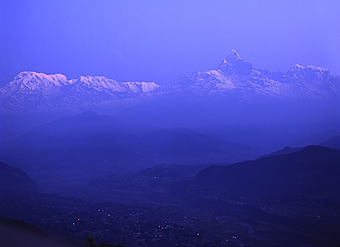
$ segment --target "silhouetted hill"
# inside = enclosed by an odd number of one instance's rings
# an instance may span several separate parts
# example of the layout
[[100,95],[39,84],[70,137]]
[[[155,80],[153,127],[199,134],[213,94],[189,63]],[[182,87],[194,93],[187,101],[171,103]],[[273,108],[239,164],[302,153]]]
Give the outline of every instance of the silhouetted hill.
[[280,150],[264,155],[259,158],[264,158],[273,156],[281,154],[288,154],[296,152],[301,150],[303,148],[301,147],[292,148],[287,146],[287,147],[284,148]]
[[299,151],[289,154],[283,154],[234,164],[227,167],[219,166],[212,166],[200,172],[196,178],[196,185],[203,189],[219,191],[224,191],[237,194],[267,194],[318,195],[328,193],[333,193],[340,194],[340,151],[335,150],[320,146],[308,146]]
[[24,191],[33,191],[38,189],[38,185],[24,172],[21,170],[5,164],[1,162],[0,163],[0,191],[11,191],[15,190]]

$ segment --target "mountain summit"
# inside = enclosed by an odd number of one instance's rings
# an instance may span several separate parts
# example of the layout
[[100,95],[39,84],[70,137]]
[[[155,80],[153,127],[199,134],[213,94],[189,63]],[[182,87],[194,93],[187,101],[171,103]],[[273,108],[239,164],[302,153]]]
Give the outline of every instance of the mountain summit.
[[224,74],[228,76],[229,75],[235,74],[242,75],[249,75],[253,69],[252,65],[244,61],[243,60],[238,53],[234,50],[233,49],[221,63],[218,69],[220,71]]
[[238,53],[234,50],[232,50],[227,56],[225,60],[229,61],[230,62],[234,62],[239,60],[243,60],[242,59]]

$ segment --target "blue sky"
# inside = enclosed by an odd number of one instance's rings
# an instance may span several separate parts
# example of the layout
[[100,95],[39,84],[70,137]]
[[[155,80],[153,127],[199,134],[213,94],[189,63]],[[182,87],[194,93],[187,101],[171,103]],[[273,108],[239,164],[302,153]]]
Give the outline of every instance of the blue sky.
[[29,70],[47,73],[63,73],[69,78],[75,78],[81,75],[102,75],[121,81],[154,81],[160,84],[170,83],[185,75],[198,70],[206,70],[216,68],[229,51],[234,49],[246,60],[255,66],[277,71],[285,72],[295,64],[320,66],[328,68],[340,76],[340,1],[315,0],[301,1],[268,1],[188,0],[175,1],[125,0],[31,0],[23,1],[0,0],[0,85],[7,83],[20,71]]

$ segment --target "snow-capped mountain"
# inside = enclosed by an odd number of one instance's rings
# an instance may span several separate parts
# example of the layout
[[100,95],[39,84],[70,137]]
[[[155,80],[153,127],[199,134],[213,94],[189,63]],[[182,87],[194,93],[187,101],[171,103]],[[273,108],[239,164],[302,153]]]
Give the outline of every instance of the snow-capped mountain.
[[59,74],[51,75],[47,75],[42,73],[30,72],[22,72],[15,77],[13,81],[8,84],[4,87],[0,89],[0,93],[1,97],[14,97],[19,96],[24,97],[24,95],[51,95],[58,94],[61,88],[64,86],[70,85],[70,83],[64,75]]
[[331,73],[328,69],[310,66],[304,67],[297,64],[286,73],[276,72],[271,72],[267,70],[254,68],[251,64],[244,61],[234,49],[221,63],[218,69],[204,72],[197,72],[189,76],[183,78],[176,83],[169,86],[168,90],[174,93],[178,93],[202,95],[229,94],[237,92],[243,97],[248,98],[253,96],[264,95],[282,98],[304,98],[327,97],[339,93],[340,89],[340,78]]
[[179,98],[216,95],[230,99],[236,104],[264,96],[277,99],[324,99],[340,97],[340,78],[331,73],[328,69],[310,66],[295,65],[287,73],[277,72],[271,72],[267,70],[254,68],[250,63],[244,61],[234,49],[221,63],[217,69],[204,72],[197,72],[185,77],[174,83],[162,87],[153,82],[120,82],[101,76],[82,76],[77,79],[68,79],[62,74],[49,75],[33,72],[22,72],[11,82],[0,89],[0,111],[7,112],[57,111],[61,112],[66,111],[79,112],[89,110],[108,110],[119,107],[136,105],[162,96]]
[[150,97],[150,93],[160,86],[153,82],[120,82],[101,76],[82,76],[78,79],[73,79],[69,80],[63,75],[59,74],[51,75],[47,75],[43,73],[29,72],[22,72],[11,82],[0,89],[0,99],[2,107],[6,110],[22,110],[26,111],[43,110],[63,110],[81,109],[85,110],[99,108],[105,104],[114,106],[128,101]]

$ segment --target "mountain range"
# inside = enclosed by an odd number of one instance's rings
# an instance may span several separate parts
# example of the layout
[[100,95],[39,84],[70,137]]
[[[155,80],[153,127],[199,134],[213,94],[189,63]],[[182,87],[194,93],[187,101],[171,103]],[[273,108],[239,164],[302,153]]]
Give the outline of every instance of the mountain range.
[[153,82],[120,82],[101,76],[82,76],[78,79],[73,79],[69,80],[62,74],[48,75],[42,73],[30,72],[22,72],[13,79],[14,80],[0,89],[0,99],[3,110],[12,110],[21,112],[24,111],[72,111],[87,110],[113,103],[120,104],[128,103],[129,99],[140,99],[144,97],[148,97],[149,93],[153,91],[160,86]]
[[[340,110],[340,78],[326,69],[317,67],[296,65],[286,73],[276,72],[256,68],[242,59],[236,51],[231,51],[215,70],[194,73],[168,85],[159,85],[153,82],[120,82],[101,76],[82,76],[77,79],[69,79],[59,74],[54,75],[32,72],[22,72],[11,82],[0,89],[0,129],[0,142],[8,141],[26,132],[33,127],[67,116],[92,111],[106,115],[112,115],[126,123],[153,125],[165,128],[180,127],[214,135],[231,142],[248,144],[252,146],[262,144],[265,152],[271,152],[288,145],[301,146],[312,144],[339,134]],[[323,136],[325,132],[334,129],[329,135]],[[321,137],[312,139],[316,135]]]
[[339,93],[340,87],[340,78],[331,73],[329,70],[318,67],[308,66],[302,66],[297,64],[286,73],[278,72],[271,72],[267,70],[255,68],[249,63],[244,61],[234,49],[221,63],[218,69],[205,72],[197,72],[189,76],[183,78],[173,85],[168,86],[170,91],[189,93],[194,93],[200,95],[204,95],[239,94],[243,100],[250,99],[259,95],[264,95],[272,97],[286,98],[308,98],[325,97]]
[[183,78],[172,84],[161,86],[153,82],[120,82],[101,76],[82,76],[77,79],[68,79],[62,74],[49,75],[33,72],[22,72],[9,83],[0,89],[1,112],[30,112],[43,111],[80,112],[88,110],[95,110],[99,111],[110,110],[117,107],[138,105],[147,101],[167,95],[175,97],[204,96],[221,96],[232,98],[237,104],[243,101],[250,101],[259,96],[265,96],[284,99],[296,98],[301,99],[326,99],[338,96],[340,91],[340,78],[333,74],[329,70],[317,67],[294,65],[287,73],[273,72],[263,69],[254,68],[250,63],[244,61],[234,49],[221,63],[217,69],[204,72],[197,72]]

